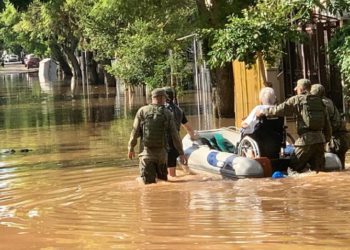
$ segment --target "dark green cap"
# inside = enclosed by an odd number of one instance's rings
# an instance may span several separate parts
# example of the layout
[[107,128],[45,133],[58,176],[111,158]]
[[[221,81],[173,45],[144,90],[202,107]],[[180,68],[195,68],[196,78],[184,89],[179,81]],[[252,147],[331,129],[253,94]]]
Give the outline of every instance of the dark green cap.
[[165,90],[162,88],[158,88],[154,89],[151,93],[152,97],[161,96],[167,97],[165,96],[167,96]]
[[320,96],[318,97],[323,97],[325,94],[325,89],[323,85],[319,84],[314,84],[311,87],[311,91],[309,92],[313,95]]
[[310,80],[303,78],[305,79],[300,79],[297,81],[297,85],[296,85],[295,89],[296,91],[296,87],[301,86],[303,89],[308,90],[311,88],[311,84]]

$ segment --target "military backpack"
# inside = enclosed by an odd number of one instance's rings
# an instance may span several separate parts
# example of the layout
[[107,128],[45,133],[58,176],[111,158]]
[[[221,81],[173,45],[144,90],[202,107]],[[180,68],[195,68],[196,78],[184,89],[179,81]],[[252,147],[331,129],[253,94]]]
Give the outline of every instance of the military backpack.
[[151,148],[162,148],[166,147],[167,129],[168,119],[165,113],[165,106],[149,105],[147,109],[144,114],[144,119],[142,123],[142,134],[143,146]]
[[305,125],[305,128],[312,131],[319,131],[323,130],[325,122],[325,106],[321,98],[317,96],[313,95],[305,95],[304,98],[301,103],[302,105],[301,115]]

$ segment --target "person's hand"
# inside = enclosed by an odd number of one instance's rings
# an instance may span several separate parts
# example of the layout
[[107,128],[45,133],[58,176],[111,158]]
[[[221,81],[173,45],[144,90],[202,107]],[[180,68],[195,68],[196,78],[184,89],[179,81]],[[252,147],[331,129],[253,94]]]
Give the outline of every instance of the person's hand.
[[199,139],[199,137],[198,133],[194,132],[191,136],[190,134],[190,139],[193,141],[195,141]]
[[257,116],[255,117],[259,117],[258,118],[263,116],[264,114],[261,110],[257,110],[255,115]]
[[187,159],[185,155],[179,155],[179,159],[181,164],[186,165],[187,165]]
[[130,160],[134,158],[135,156],[135,152],[133,151],[129,151],[128,153],[128,157]]
[[242,128],[247,128],[248,126],[249,125],[245,122],[242,122],[241,125]]

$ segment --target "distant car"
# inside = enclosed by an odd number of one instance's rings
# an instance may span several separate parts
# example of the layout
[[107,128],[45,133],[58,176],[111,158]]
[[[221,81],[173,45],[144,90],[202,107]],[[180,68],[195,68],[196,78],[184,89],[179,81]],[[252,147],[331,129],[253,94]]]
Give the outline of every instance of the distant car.
[[18,60],[18,55],[12,54],[7,54],[9,55],[5,55],[4,61],[7,62],[17,62]]
[[40,59],[36,57],[31,57],[27,60],[26,65],[27,69],[33,68],[37,68],[39,67]]

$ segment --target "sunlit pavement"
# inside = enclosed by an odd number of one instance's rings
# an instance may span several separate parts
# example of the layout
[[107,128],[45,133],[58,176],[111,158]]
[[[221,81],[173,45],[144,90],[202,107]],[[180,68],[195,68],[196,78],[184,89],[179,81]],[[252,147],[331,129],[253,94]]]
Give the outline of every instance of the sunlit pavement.
[[20,62],[22,61],[19,61],[15,62],[5,62],[4,68],[0,66],[0,74],[12,74],[19,73],[34,72],[38,71],[38,68],[28,69]]
[[21,61],[18,61],[14,62],[4,62],[5,65],[20,64],[21,64]]

